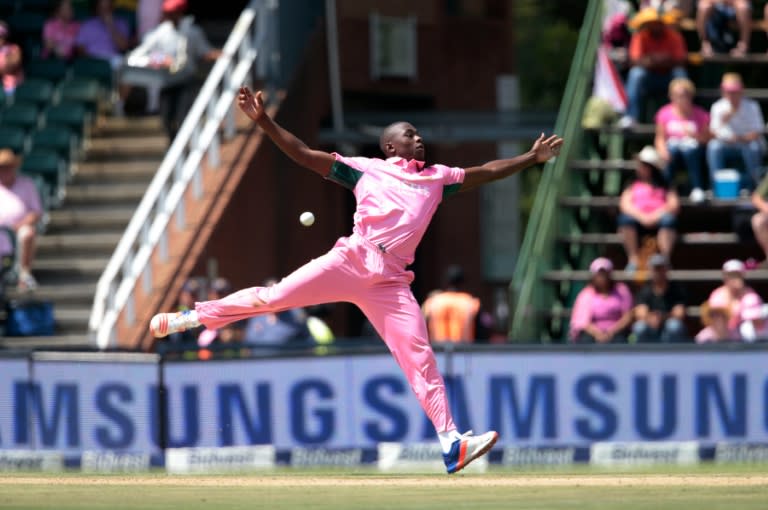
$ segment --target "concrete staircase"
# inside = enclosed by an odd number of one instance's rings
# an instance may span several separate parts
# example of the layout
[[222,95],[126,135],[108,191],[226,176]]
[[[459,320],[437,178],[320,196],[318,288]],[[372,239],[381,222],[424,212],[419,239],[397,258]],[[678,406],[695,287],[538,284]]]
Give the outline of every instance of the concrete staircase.
[[[100,120],[100,126],[94,130],[83,159],[76,164],[62,207],[50,211],[50,221],[45,234],[39,238],[37,255],[32,269],[40,285],[31,297],[54,302],[58,335],[49,337],[0,338],[0,347],[41,348],[79,348],[90,347],[87,335],[87,327],[97,281],[104,269],[145,190],[165,154],[168,142],[158,117],[108,117]],[[9,297],[18,297],[14,290]]]

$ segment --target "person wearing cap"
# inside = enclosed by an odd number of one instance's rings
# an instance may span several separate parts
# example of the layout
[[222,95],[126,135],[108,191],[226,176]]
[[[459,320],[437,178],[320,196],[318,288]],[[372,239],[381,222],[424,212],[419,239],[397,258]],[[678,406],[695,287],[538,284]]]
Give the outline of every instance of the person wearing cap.
[[571,316],[569,337],[572,342],[579,343],[626,343],[627,339],[626,332],[633,319],[633,301],[631,293],[627,285],[621,282],[617,282],[612,278],[613,264],[608,258],[600,257],[592,261],[589,268],[591,278],[588,284],[579,292],[574,303]]
[[638,342],[662,342],[667,343],[684,341],[687,335],[685,324],[685,311],[686,299],[684,289],[676,282],[671,282],[668,277],[669,260],[664,255],[656,254],[650,258],[651,278],[638,292],[635,299],[635,321],[631,329]]
[[741,341],[738,330],[730,326],[731,313],[728,306],[720,304],[711,305],[707,302],[702,305],[702,322],[704,327],[695,337],[696,344]]
[[641,120],[645,101],[652,94],[663,94],[667,89],[671,80],[675,78],[686,78],[687,74],[684,66],[687,60],[687,49],[684,39],[675,26],[678,10],[661,15],[653,6],[641,10],[631,19],[629,25],[635,32],[630,40],[629,55],[631,67],[627,78],[626,89],[628,103],[627,114],[620,121],[621,127],[628,127]]
[[[42,214],[41,199],[34,181],[28,177],[19,175],[17,171],[20,165],[20,158],[14,154],[11,149],[0,149],[0,226],[8,228],[14,231],[17,239],[18,247],[18,285],[21,290],[33,290],[37,284],[31,272],[31,268],[35,250],[36,225]],[[0,235],[0,256],[12,254],[12,245],[6,235]]]
[[707,147],[706,153],[711,182],[714,182],[715,171],[729,167],[728,161],[742,161],[746,174],[741,178],[745,188],[753,189],[760,178],[763,157],[766,150],[766,141],[763,135],[765,123],[761,109],[757,101],[744,97],[742,77],[737,73],[724,73],[721,82],[722,97],[712,104],[710,126],[713,137]]
[[[751,33],[751,2],[747,0],[698,0],[697,5],[696,25],[701,42],[701,54],[705,57],[711,56],[715,53],[729,53],[735,57],[744,57],[748,52]],[[736,25],[739,31],[733,31],[731,27]]]
[[676,238],[676,225],[679,208],[679,198],[675,190],[669,186],[661,171],[665,163],[653,146],[645,146],[636,157],[636,170],[635,179],[622,193],[619,204],[618,231],[621,236],[627,256],[628,262],[625,270],[630,273],[636,271],[639,260],[639,247],[642,236],[656,233],[657,243],[660,252],[670,258]]
[[0,21],[0,74],[4,91],[6,95],[12,95],[17,87],[23,82],[24,76],[22,66],[22,53],[19,46],[8,41],[9,32],[7,23]]
[[745,319],[743,315],[744,310],[762,305],[763,301],[757,293],[745,283],[745,264],[741,261],[734,258],[725,262],[722,268],[723,276],[723,285],[713,290],[707,301],[710,307],[726,307],[729,311],[729,328],[736,330]]
[[[162,22],[144,36],[142,42],[130,55],[128,61],[130,65],[138,65],[140,61],[146,67],[150,67],[168,73],[159,93],[159,108],[168,137],[172,141],[194,100],[198,85],[197,73],[203,62],[212,62],[220,56],[221,50],[212,47],[202,29],[196,24],[192,16],[186,16],[187,0],[164,0],[162,4]],[[147,109],[154,110],[154,104],[150,104]],[[149,90],[150,98],[156,93]]]
[[670,82],[669,89],[670,103],[660,108],[655,117],[656,132],[655,137],[655,147],[659,154],[667,163],[664,173],[668,182],[672,182],[675,170],[682,166],[686,168],[692,190],[690,194],[691,200],[696,203],[704,201],[705,196],[702,181],[702,168],[704,161],[704,149],[710,137],[709,126],[709,113],[692,102],[696,90],[693,82],[686,78],[676,78]]

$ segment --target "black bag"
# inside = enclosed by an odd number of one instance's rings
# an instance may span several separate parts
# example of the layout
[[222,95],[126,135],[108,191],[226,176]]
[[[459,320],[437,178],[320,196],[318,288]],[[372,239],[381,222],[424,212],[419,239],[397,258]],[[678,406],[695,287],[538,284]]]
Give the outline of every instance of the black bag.
[[49,301],[25,300],[20,301],[11,301],[6,306],[7,315],[5,333],[6,336],[49,336],[55,334],[55,324],[53,303]]

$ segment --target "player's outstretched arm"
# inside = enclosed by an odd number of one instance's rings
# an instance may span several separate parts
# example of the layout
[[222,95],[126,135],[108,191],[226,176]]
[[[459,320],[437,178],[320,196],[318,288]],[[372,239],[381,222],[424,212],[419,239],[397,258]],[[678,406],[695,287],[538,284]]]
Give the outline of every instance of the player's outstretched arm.
[[280,126],[266,114],[261,91],[257,91],[254,95],[247,87],[241,87],[238,94],[238,105],[247,116],[258,124],[271,140],[287,155],[299,165],[314,171],[323,176],[328,176],[335,159],[330,153],[311,149],[303,142],[294,135]]
[[461,187],[461,191],[468,190],[485,183],[505,178],[529,167],[546,162],[558,153],[563,143],[563,139],[556,135],[545,138],[543,132],[528,152],[514,158],[490,161],[480,166],[465,168],[465,181]]

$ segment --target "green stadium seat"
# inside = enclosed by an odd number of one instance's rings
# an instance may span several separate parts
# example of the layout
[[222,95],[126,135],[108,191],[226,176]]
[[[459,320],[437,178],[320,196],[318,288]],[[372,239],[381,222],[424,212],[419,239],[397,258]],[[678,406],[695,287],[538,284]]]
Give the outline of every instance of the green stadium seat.
[[14,126],[22,128],[28,132],[36,129],[39,123],[39,108],[33,104],[21,103],[15,103],[5,108],[2,113],[1,122],[3,126]]
[[81,57],[76,59],[72,65],[72,74],[74,79],[90,79],[98,81],[105,91],[111,91],[113,83],[113,71],[111,65],[107,60],[96,58]]
[[22,5],[25,11],[32,11],[39,12],[45,15],[51,14],[50,13],[53,3],[51,0],[22,0]]
[[40,12],[20,11],[11,15],[7,20],[12,34],[17,38],[25,38],[30,37],[40,39],[46,16]]
[[19,154],[25,153],[28,148],[28,138],[25,130],[24,129],[12,126],[0,126],[0,148],[8,148]]
[[53,126],[66,127],[77,136],[79,142],[83,140],[87,132],[87,128],[90,124],[91,120],[91,116],[86,107],[79,103],[62,103],[49,107],[46,111],[44,117],[44,122],[46,127]]
[[59,205],[63,198],[66,184],[67,174],[67,167],[65,163],[55,151],[40,149],[31,151],[23,158],[20,171],[23,175],[40,176],[50,188],[47,197],[51,205]]
[[60,82],[68,76],[69,70],[67,62],[60,59],[54,58],[43,59],[41,58],[33,58],[25,61],[25,74],[28,79],[35,78],[44,79],[56,83]]
[[58,90],[59,102],[75,102],[83,104],[90,113],[95,114],[101,94],[101,88],[98,81],[87,79],[73,79],[64,81],[59,85]]
[[14,94],[14,101],[34,104],[41,108],[45,107],[52,102],[54,91],[53,84],[49,81],[37,78],[30,78],[21,83],[17,88]]
[[76,146],[76,137],[71,130],[65,127],[52,126],[48,126],[32,133],[31,138],[31,142],[32,152],[41,149],[47,149],[56,152],[60,157],[66,161],[71,161],[75,154]]

